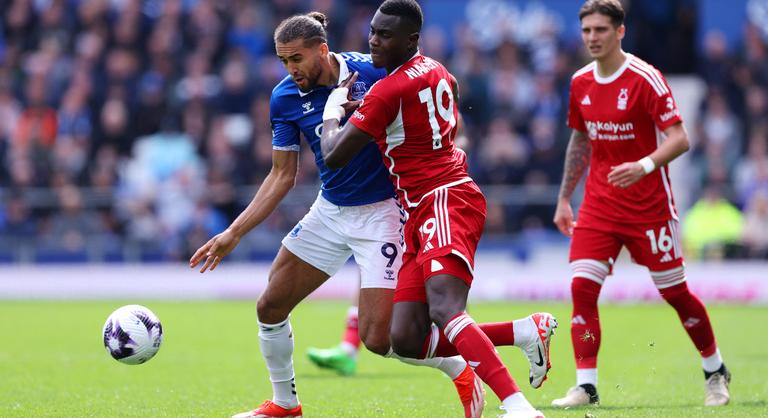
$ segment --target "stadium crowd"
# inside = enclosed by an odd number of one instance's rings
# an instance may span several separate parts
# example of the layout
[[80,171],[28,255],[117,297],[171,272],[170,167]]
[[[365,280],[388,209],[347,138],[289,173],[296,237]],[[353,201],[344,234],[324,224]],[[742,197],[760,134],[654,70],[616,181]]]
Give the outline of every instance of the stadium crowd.
[[[279,21],[291,15],[317,9],[330,17],[330,47],[337,51],[367,51],[368,21],[379,2],[342,0],[217,1],[207,0],[8,0],[0,5],[0,261],[126,260],[181,260],[208,237],[222,230],[244,206],[271,166],[270,91],[286,74],[273,52],[272,31]],[[455,27],[436,26],[427,19],[421,43],[425,53],[447,64],[461,85],[461,110],[467,125],[470,173],[490,194],[487,233],[500,235],[555,229],[551,222],[569,132],[564,124],[570,75],[588,61],[580,52],[580,40],[562,30],[553,17],[541,12],[524,25],[486,25],[484,2],[468,1],[462,22]],[[704,35],[701,49],[669,42],[669,56],[645,56],[636,28],[653,28],[654,18],[638,12],[630,25],[627,48],[667,72],[696,72],[707,84],[697,124],[688,128],[694,144],[689,162],[695,174],[689,185],[696,200],[684,221],[689,256],[768,258],[768,29],[746,22],[741,42],[731,46],[719,31]],[[309,204],[319,184],[311,152],[303,152],[298,180],[310,196],[295,207],[287,205],[253,233],[234,256],[244,258],[271,253]],[[696,23],[684,1],[671,13],[688,18],[675,31],[653,35],[677,39]],[[499,185],[516,185],[521,192],[509,198]]]

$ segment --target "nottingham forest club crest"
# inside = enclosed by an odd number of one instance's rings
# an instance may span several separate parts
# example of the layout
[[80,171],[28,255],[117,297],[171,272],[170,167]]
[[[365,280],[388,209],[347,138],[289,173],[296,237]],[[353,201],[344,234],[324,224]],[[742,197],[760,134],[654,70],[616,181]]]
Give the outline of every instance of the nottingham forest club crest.
[[628,89],[626,88],[621,88],[620,92],[617,99],[617,109],[622,110],[626,110],[627,106],[628,98]]

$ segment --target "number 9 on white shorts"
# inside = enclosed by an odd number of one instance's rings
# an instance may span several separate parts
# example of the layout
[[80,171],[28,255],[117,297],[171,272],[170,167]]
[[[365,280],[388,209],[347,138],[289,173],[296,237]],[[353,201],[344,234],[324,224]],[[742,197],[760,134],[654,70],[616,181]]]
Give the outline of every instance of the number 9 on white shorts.
[[310,210],[304,217],[282,241],[283,245],[296,256],[331,276],[337,272],[352,255],[361,271],[361,288],[381,288],[394,289],[402,262],[402,231],[405,221],[405,212],[394,198],[370,204],[357,206],[337,206],[319,195]]

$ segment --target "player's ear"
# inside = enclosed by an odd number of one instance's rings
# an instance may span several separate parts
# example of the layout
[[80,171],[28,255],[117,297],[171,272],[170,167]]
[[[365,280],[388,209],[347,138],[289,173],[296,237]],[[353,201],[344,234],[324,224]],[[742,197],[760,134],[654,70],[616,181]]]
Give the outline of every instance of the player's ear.
[[625,25],[623,24],[621,24],[617,29],[617,37],[620,41],[621,40],[624,38],[626,31]]
[[324,57],[328,55],[329,53],[329,47],[327,43],[325,42],[321,42],[318,47],[320,55]]

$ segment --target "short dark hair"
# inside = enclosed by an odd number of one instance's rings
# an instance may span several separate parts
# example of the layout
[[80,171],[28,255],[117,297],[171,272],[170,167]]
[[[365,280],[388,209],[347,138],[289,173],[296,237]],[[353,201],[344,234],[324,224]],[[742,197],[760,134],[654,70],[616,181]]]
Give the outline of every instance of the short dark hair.
[[386,0],[381,5],[378,10],[384,14],[401,17],[414,25],[418,31],[420,31],[423,23],[423,14],[420,5],[414,0]]
[[288,43],[298,39],[302,39],[306,42],[316,43],[321,42],[327,43],[327,30],[326,30],[328,19],[323,13],[317,12],[311,12],[304,15],[296,15],[282,21],[275,30],[274,39],[275,43]]
[[580,9],[579,14],[579,19],[582,20],[585,16],[590,15],[595,13],[607,16],[610,18],[614,27],[619,27],[624,23],[625,13],[623,6],[619,0],[587,0]]

